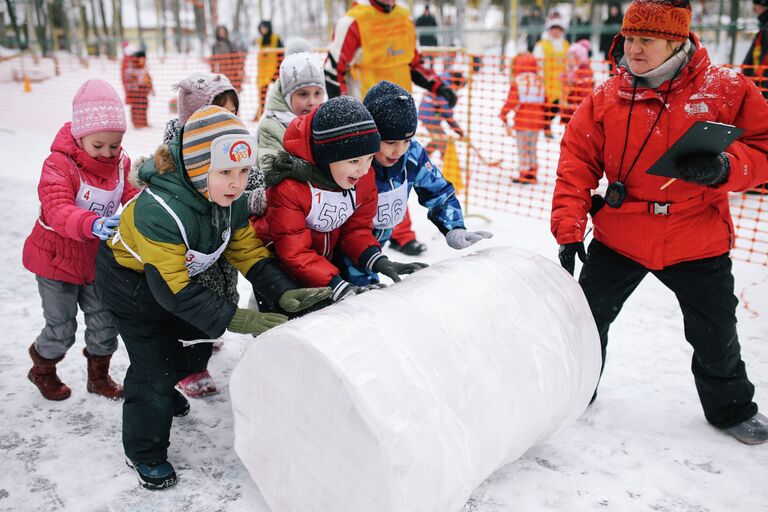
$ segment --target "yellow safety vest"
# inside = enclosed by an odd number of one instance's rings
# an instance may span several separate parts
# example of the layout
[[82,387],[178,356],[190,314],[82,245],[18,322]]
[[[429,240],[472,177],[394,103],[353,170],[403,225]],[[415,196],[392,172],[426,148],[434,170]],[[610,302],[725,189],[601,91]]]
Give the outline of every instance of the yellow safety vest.
[[[268,86],[271,82],[277,71],[278,67],[278,60],[279,54],[273,51],[265,52],[260,51],[258,55],[258,68],[257,83],[259,87]],[[259,36],[259,48],[278,48],[279,37],[273,33],[270,36],[270,40],[267,45],[263,45],[263,38]]]
[[543,67],[543,78],[546,97],[547,102],[559,101],[562,97],[562,76],[565,71],[566,54],[569,48],[568,40],[563,42],[563,46],[561,51],[556,51],[551,41],[543,39],[539,42],[544,52]]
[[415,54],[416,37],[415,28],[407,8],[398,5],[389,13],[382,12],[370,5],[356,4],[346,14],[355,19],[359,28],[361,49],[360,61],[350,68],[353,79],[359,82],[361,98],[365,96],[368,90],[383,79],[396,83],[410,92],[412,88],[410,66]]

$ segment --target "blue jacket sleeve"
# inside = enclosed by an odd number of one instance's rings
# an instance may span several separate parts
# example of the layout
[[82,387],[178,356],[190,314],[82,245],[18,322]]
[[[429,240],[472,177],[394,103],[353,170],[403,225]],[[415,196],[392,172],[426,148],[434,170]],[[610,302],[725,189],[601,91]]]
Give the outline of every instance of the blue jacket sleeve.
[[453,229],[460,228],[465,228],[462,211],[453,185],[445,179],[440,170],[432,162],[421,144],[412,139],[407,156],[407,174],[409,183],[417,193],[419,203],[428,209],[428,219],[444,234]]

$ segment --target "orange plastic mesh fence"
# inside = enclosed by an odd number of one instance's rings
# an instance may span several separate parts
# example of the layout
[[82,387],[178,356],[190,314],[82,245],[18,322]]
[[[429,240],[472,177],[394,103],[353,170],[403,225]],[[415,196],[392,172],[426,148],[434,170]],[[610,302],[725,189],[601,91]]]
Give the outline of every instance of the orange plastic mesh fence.
[[[417,136],[449,179],[456,185],[465,210],[470,213],[477,208],[486,208],[548,220],[559,155],[559,142],[569,118],[593,84],[609,77],[610,67],[605,61],[594,61],[576,70],[563,65],[559,80],[542,80],[540,76],[541,63],[527,57],[503,58],[497,55],[471,55],[462,51],[428,51],[422,51],[427,64],[458,89],[458,102],[451,112],[444,101],[417,87],[413,89],[420,120]],[[252,51],[246,54],[220,55],[206,58],[188,55],[148,56],[145,63],[133,58],[114,61],[103,58],[80,59],[63,55],[56,60],[44,59],[35,61],[29,56],[0,61],[0,89],[6,101],[0,102],[0,126],[19,131],[50,132],[51,139],[60,125],[71,118],[71,98],[84,80],[96,77],[109,81],[125,98],[129,128],[123,146],[133,158],[149,154],[161,143],[166,122],[176,117],[176,93],[171,86],[193,72],[218,71],[227,75],[240,93],[240,116],[253,131],[257,114],[262,111],[269,81],[275,78],[279,56],[271,52]],[[736,229],[734,257],[768,266],[768,196],[763,186],[745,194],[731,194],[732,213]],[[768,71],[761,68],[751,72],[768,97],[768,78],[763,83],[759,78]],[[509,93],[512,80],[520,81],[514,89],[526,91],[523,98]],[[558,103],[552,102],[552,84],[558,85]],[[323,62],[325,53],[318,51],[315,55],[319,64]],[[32,92],[23,93],[26,83]]]

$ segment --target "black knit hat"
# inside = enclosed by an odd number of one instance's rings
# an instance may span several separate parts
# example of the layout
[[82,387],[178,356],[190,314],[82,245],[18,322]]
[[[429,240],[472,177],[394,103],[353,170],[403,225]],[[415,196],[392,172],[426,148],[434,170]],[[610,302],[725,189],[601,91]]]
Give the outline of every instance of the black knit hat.
[[389,81],[381,81],[369,90],[362,102],[371,114],[379,131],[382,140],[388,141],[409,139],[414,135],[417,125],[417,110],[413,98],[409,92],[402,87]]
[[330,99],[320,106],[316,112],[312,121],[312,150],[316,163],[325,165],[335,162],[351,159],[378,152],[380,147],[380,137],[375,122],[366,108],[357,100],[348,96],[341,96]]
[[768,0],[752,0],[753,5],[768,6]]

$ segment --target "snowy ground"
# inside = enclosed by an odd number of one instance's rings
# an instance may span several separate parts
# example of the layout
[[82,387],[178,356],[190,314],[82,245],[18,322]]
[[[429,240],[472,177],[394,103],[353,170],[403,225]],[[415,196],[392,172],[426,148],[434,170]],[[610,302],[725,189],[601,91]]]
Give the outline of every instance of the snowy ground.
[[[19,107],[30,99],[0,83],[4,106],[0,107],[0,151],[3,156],[0,221],[0,245],[6,252],[0,271],[5,277],[0,287],[6,354],[0,361],[0,384],[4,397],[0,404],[0,510],[143,511],[269,511],[259,492],[232,449],[232,417],[227,389],[227,379],[246,343],[254,342],[251,338],[227,333],[223,350],[212,358],[209,368],[224,392],[211,398],[193,400],[191,414],[174,422],[169,456],[179,473],[179,485],[164,492],[143,491],[122,461],[120,404],[86,393],[82,327],[76,344],[59,367],[62,379],[74,389],[71,398],[63,402],[46,402],[26,378],[30,363],[26,350],[44,324],[34,277],[21,267],[21,248],[38,212],[36,189],[40,167],[61,120],[60,115],[68,111],[71,94],[53,90],[53,83],[37,85],[64,100],[46,103],[44,112]],[[531,449],[519,460],[495,472],[474,494],[464,510],[480,512],[551,510],[586,511],[594,510],[695,512],[768,509],[768,446],[746,447],[710,427],[703,418],[689,369],[691,352],[683,337],[682,320],[673,295],[651,277],[630,298],[612,331],[609,359],[598,400],[576,423],[542,445]],[[748,372],[757,390],[756,401],[766,410],[768,399],[768,266],[735,262],[736,291],[740,298],[739,330]],[[473,208],[491,219],[487,226],[481,218],[468,218],[469,227],[491,229],[497,236],[482,244],[517,246],[555,259],[556,249],[546,222]],[[431,247],[422,260],[432,262],[459,255],[445,245],[420,208],[413,209],[418,235]],[[127,133],[126,146],[135,157],[143,152],[149,133]],[[114,357],[113,374],[121,380],[129,361],[122,346]]]

